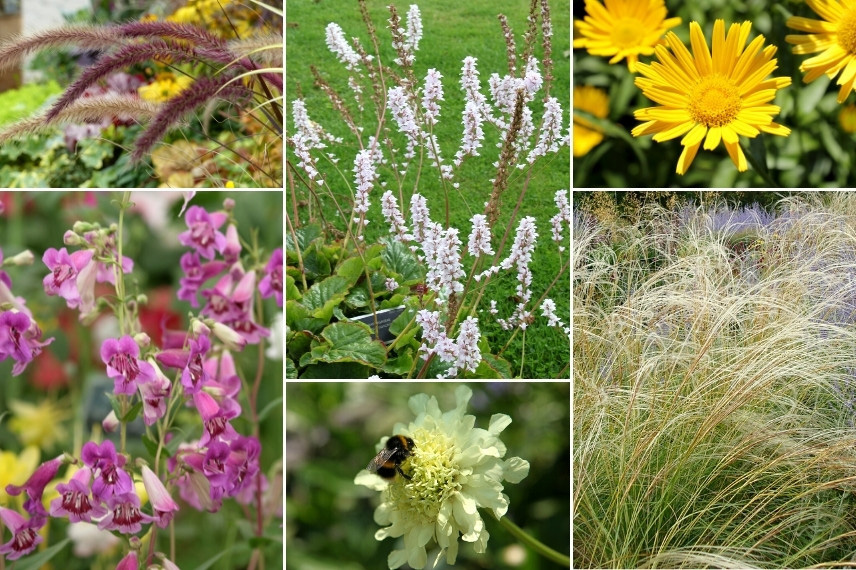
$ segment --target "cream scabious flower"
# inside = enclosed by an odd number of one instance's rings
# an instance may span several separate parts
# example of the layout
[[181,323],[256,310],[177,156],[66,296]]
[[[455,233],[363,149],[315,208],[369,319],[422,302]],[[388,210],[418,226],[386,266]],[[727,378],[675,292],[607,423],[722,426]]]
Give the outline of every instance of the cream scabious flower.
[[[497,437],[512,421],[506,414],[493,414],[487,430],[474,427],[476,417],[464,414],[473,392],[465,385],[455,390],[456,408],[444,413],[440,411],[436,398],[421,394],[410,397],[409,406],[417,418],[408,425],[396,424],[394,431],[412,438],[415,444],[413,455],[401,466],[411,480],[398,476],[389,483],[363,469],[355,478],[355,483],[382,491],[382,504],[375,510],[374,519],[380,525],[388,525],[376,532],[375,539],[403,537],[404,549],[392,551],[388,558],[389,569],[398,568],[406,563],[417,569],[424,568],[427,562],[426,546],[434,538],[448,564],[454,564],[458,551],[458,538],[473,543],[476,553],[485,552],[489,536],[479,512],[479,507],[492,509],[496,517],[501,517],[508,511],[509,499],[503,492],[503,481],[517,483],[529,474],[529,463],[518,456],[503,460],[507,448]],[[385,437],[378,446],[378,450],[385,444]]]

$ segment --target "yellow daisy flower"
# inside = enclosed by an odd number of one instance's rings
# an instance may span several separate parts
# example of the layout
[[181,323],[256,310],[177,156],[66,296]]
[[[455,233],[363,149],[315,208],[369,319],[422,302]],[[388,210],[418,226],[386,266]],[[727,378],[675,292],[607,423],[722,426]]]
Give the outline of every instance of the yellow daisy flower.
[[604,0],[605,6],[597,0],[586,0],[585,7],[586,15],[583,20],[574,20],[575,30],[583,37],[575,38],[573,44],[573,48],[586,48],[591,55],[600,56],[612,56],[608,63],[613,64],[626,57],[629,70],[635,73],[639,55],[650,55],[654,53],[654,46],[661,42],[662,35],[669,29],[681,23],[681,17],[665,19],[667,11],[663,0]]
[[839,114],[839,123],[844,131],[851,134],[856,132],[856,105],[850,104],[843,107]]
[[152,83],[138,87],[138,93],[142,99],[158,103],[167,101],[181,92],[191,85],[193,81],[190,77],[182,74],[174,74],[170,72],[163,72],[156,75],[155,79]]
[[842,104],[856,84],[856,3],[852,0],[806,0],[806,4],[824,20],[817,20],[801,17],[792,17],[787,20],[786,25],[795,30],[809,32],[809,35],[787,35],[784,40],[794,45],[793,54],[821,53],[804,61],[799,68],[805,73],[803,81],[808,83],[825,74],[831,79],[841,71],[837,84],[841,86],[837,100]]
[[791,134],[789,129],[772,121],[772,116],[780,112],[779,106],[767,104],[774,99],[776,91],[792,83],[788,77],[766,78],[777,68],[776,47],[771,45],[761,49],[765,38],[760,34],[744,49],[752,23],[731,24],[726,38],[724,20],[714,22],[711,53],[698,22],[690,22],[692,55],[673,32],[667,33],[665,40],[672,53],[663,46],[656,47],[657,63],[637,65],[640,75],[635,82],[645,95],[662,106],[636,110],[635,118],[646,121],[632,130],[635,137],[654,133],[654,141],[661,142],[685,135],[681,142],[684,148],[677,165],[677,174],[685,174],[703,141],[705,150],[714,150],[721,140],[739,171],[747,170],[746,158],[739,144],[739,134],[751,138],[762,132],[783,136]]
[[[605,118],[609,110],[609,103],[607,94],[601,89],[590,86],[575,86],[573,92],[573,107],[590,113],[599,118]],[[601,131],[589,121],[574,114],[573,119],[573,153],[575,157],[583,156],[602,141],[604,137]]]

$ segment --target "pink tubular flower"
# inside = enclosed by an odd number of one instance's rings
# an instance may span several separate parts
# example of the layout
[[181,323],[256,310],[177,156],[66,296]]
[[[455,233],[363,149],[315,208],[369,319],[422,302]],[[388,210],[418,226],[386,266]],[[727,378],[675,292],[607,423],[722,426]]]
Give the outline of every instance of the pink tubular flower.
[[113,442],[106,439],[100,446],[92,441],[85,443],[81,451],[81,458],[84,464],[92,469],[95,476],[92,486],[92,496],[99,501],[104,501],[116,494],[121,494],[133,491],[133,483],[129,474],[122,468],[126,461],[124,456],[117,454]]
[[222,252],[223,258],[229,263],[233,263],[237,261],[240,255],[242,248],[238,234],[237,228],[234,224],[230,224],[227,228],[226,235],[226,244]]
[[80,302],[80,294],[77,281],[80,272],[91,260],[94,252],[90,250],[82,250],[69,254],[65,247],[58,250],[50,248],[45,251],[42,260],[51,272],[43,280],[43,284],[46,294],[50,296],[57,295],[65,299],[69,308],[76,308]]
[[54,339],[50,338],[46,341],[41,341],[41,330],[31,318],[25,313],[12,310],[0,314],[0,361],[10,357],[16,361],[12,371],[14,376],[19,375],[34,358],[41,353],[43,347],[51,343]]
[[116,570],[138,570],[139,566],[139,563],[137,551],[131,550],[119,563],[116,568]]
[[276,248],[272,253],[270,258],[265,268],[265,275],[260,281],[258,287],[263,298],[268,298],[275,294],[277,305],[283,307],[283,252],[282,248]]
[[178,236],[179,242],[183,245],[194,248],[198,254],[209,260],[215,258],[215,253],[222,253],[226,245],[226,237],[218,230],[226,222],[227,216],[224,212],[209,213],[204,208],[197,206],[191,206],[186,213],[185,220],[189,229]]
[[46,523],[46,518],[32,518],[26,521],[19,513],[0,506],[0,519],[6,527],[10,529],[13,534],[12,540],[0,546],[0,555],[5,555],[7,560],[15,560],[33,551],[37,545],[41,543],[43,539],[37,532]]
[[203,357],[211,348],[210,340],[205,334],[196,339],[190,339],[190,351],[187,363],[182,372],[181,378],[181,382],[184,387],[186,394],[191,395],[199,391],[208,380],[208,376],[203,365]]
[[26,491],[28,498],[24,503],[23,508],[35,519],[47,519],[48,513],[42,504],[42,496],[45,488],[49,482],[53,479],[62,463],[62,454],[54,459],[42,463],[24,484],[20,486],[10,484],[6,486],[6,491],[8,495],[16,496]]
[[229,265],[225,262],[216,260],[207,262],[202,264],[197,253],[193,252],[187,252],[181,256],[180,265],[184,272],[185,276],[179,279],[180,288],[177,294],[178,298],[185,301],[189,301],[193,307],[198,307],[199,303],[197,297],[197,292],[204,282],[220,273]]
[[224,400],[224,406],[220,406],[212,396],[202,390],[193,394],[193,402],[203,419],[203,424],[205,429],[199,442],[200,446],[206,446],[210,441],[218,439],[228,441],[235,438],[238,434],[228,421],[240,414],[240,408],[235,408],[229,404],[230,400]]
[[226,464],[226,472],[228,477],[229,495],[234,496],[250,486],[253,479],[259,471],[259,459],[261,448],[259,441],[253,437],[244,437],[238,436],[230,442],[229,448],[230,452]]
[[149,357],[148,361],[155,372],[154,377],[152,381],[139,384],[139,389],[143,405],[144,422],[148,426],[152,425],[166,413],[166,401],[169,397],[171,393],[171,383],[161,371],[153,357]]
[[83,468],[76,472],[69,483],[57,485],[57,491],[60,496],[52,501],[50,507],[50,515],[57,518],[67,516],[72,523],[81,522],[91,522],[92,517],[101,517],[107,513],[107,509],[90,499],[90,491],[89,487],[91,472],[89,468]]
[[123,493],[114,495],[109,498],[108,503],[110,509],[103,519],[98,523],[98,528],[105,530],[115,530],[125,534],[135,534],[141,531],[141,523],[155,522],[153,517],[146,515],[140,511],[140,497],[133,491]]
[[118,339],[106,339],[101,348],[101,359],[107,366],[107,375],[114,380],[114,394],[120,394],[133,395],[137,390],[139,384],[152,381],[156,376],[152,365],[138,359],[140,352],[139,347],[131,336],[126,335]]
[[156,524],[161,528],[165,528],[179,508],[156,474],[147,466],[142,466],[142,479],[151,503]]

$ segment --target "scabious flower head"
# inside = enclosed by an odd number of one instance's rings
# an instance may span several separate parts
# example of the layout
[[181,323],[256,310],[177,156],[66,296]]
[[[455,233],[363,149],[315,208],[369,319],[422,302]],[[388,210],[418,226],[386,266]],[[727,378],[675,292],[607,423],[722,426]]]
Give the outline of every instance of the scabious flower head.
[[681,23],[681,17],[666,18],[667,12],[664,0],[615,0],[606,2],[606,7],[597,0],[586,0],[585,7],[586,15],[583,20],[574,20],[574,26],[579,35],[573,42],[573,48],[586,48],[591,55],[600,56],[611,56],[609,63],[614,64],[625,58],[630,72],[637,71],[638,55],[651,55],[667,30]]
[[375,512],[375,521],[386,526],[375,533],[375,539],[404,537],[404,549],[393,551],[388,558],[388,565],[391,570],[406,564],[421,570],[427,563],[426,544],[433,538],[446,556],[446,563],[454,565],[458,551],[458,538],[473,543],[476,552],[485,552],[489,535],[477,508],[492,509],[496,516],[502,517],[508,511],[509,499],[503,492],[502,481],[517,483],[529,474],[529,462],[517,457],[503,459],[507,449],[498,436],[512,421],[506,414],[493,414],[487,430],[474,427],[475,417],[464,413],[473,391],[461,385],[455,390],[456,408],[445,413],[441,412],[436,398],[421,394],[411,397],[408,405],[417,418],[408,425],[397,424],[392,431],[411,437],[415,443],[414,455],[404,465],[412,479],[395,478],[390,484],[365,470],[356,475],[355,483],[382,491],[382,503]]
[[222,212],[210,213],[200,206],[192,206],[186,211],[185,220],[189,229],[178,236],[179,241],[183,246],[194,247],[197,253],[206,259],[212,260],[216,253],[222,253],[226,245],[226,236],[218,230],[225,222],[227,218],[226,214]]
[[796,16],[788,18],[786,25],[795,30],[808,32],[808,35],[787,35],[784,40],[794,45],[793,54],[821,53],[804,61],[800,66],[800,71],[805,73],[803,81],[809,83],[825,74],[831,79],[840,73],[837,83],[840,87],[837,101],[842,104],[856,86],[856,7],[848,0],[806,0],[806,4],[823,19],[817,20]]
[[676,167],[677,174],[686,173],[703,141],[705,150],[714,150],[722,140],[730,157],[740,172],[747,170],[748,163],[739,143],[739,134],[753,139],[762,132],[787,137],[791,130],[772,121],[772,117],[780,111],[780,107],[769,104],[775,97],[778,90],[791,84],[790,77],[766,77],[776,69],[776,46],[771,45],[761,49],[765,38],[760,35],[744,48],[751,29],[751,21],[731,25],[726,36],[724,20],[714,21],[711,51],[698,22],[690,22],[690,38],[693,55],[673,32],[667,33],[665,40],[672,53],[661,45],[656,50],[658,62],[636,65],[640,76],[634,81],[647,97],[662,106],[638,109],[634,114],[637,119],[647,121],[631,130],[634,137],[652,134],[655,141],[660,142],[683,136],[681,143],[683,150]]

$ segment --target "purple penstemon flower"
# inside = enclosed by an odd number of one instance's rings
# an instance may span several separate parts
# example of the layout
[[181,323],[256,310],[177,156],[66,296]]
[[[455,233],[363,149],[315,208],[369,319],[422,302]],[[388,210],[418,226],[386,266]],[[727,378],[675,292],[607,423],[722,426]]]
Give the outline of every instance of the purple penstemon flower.
[[196,252],[187,252],[181,257],[180,264],[185,276],[179,279],[180,287],[177,296],[180,300],[189,301],[193,307],[199,307],[199,302],[197,296],[197,292],[204,282],[213,277],[221,273],[228,265],[226,262],[217,260],[201,263],[199,256]]
[[226,245],[226,236],[219,229],[227,219],[227,215],[222,212],[210,213],[200,206],[191,206],[184,217],[189,229],[178,236],[179,242],[183,245],[195,248],[196,252],[203,257],[210,260],[214,258],[216,253],[222,253]]
[[154,359],[149,356],[148,361],[155,371],[154,379],[148,382],[139,383],[139,389],[143,405],[143,409],[144,421],[147,426],[153,425],[156,421],[165,415],[167,400],[171,393],[171,383],[167,377],[161,372]]
[[107,366],[107,375],[114,380],[114,390],[115,394],[133,395],[137,390],[138,383],[143,383],[151,381],[156,377],[153,367],[147,362],[139,360],[140,348],[131,336],[126,335],[118,339],[106,339],[101,348],[101,359]]
[[207,451],[202,462],[202,472],[208,480],[210,485],[210,496],[213,501],[217,501],[223,497],[227,492],[229,488],[229,477],[226,470],[226,464],[230,454],[230,445],[217,441],[213,441],[209,443]]
[[193,396],[193,402],[203,419],[203,424],[205,429],[199,442],[202,446],[207,445],[210,441],[219,439],[226,441],[234,439],[238,434],[228,421],[240,414],[240,408],[236,408],[229,403],[234,400],[224,400],[222,406],[210,395],[203,391],[198,391]]
[[25,312],[8,311],[0,314],[0,361],[10,357],[16,361],[12,371],[14,376],[19,375],[33,359],[37,355],[41,353],[42,348],[50,343],[55,339],[51,338],[40,342],[41,330]]
[[147,466],[142,466],[142,476],[143,482],[152,505],[155,522],[160,528],[165,528],[173,518],[174,514],[179,508],[156,474]]
[[155,518],[145,514],[140,511],[140,498],[135,492],[130,491],[111,496],[108,500],[108,505],[110,509],[103,519],[98,523],[98,527],[103,530],[115,530],[125,534],[135,534],[141,531],[141,523],[155,522]]
[[229,443],[230,453],[226,465],[226,471],[228,476],[230,488],[229,494],[234,496],[250,485],[252,479],[259,471],[259,459],[261,448],[259,441],[253,437],[244,437],[238,436]]
[[53,479],[62,463],[63,456],[61,455],[51,460],[42,463],[24,484],[20,486],[9,484],[5,489],[8,495],[16,496],[26,491],[28,498],[24,503],[23,508],[35,519],[47,519],[48,513],[42,504],[42,497],[45,488],[49,482]]
[[275,294],[277,305],[283,307],[283,252],[282,248],[278,248],[273,251],[265,269],[265,275],[259,283],[259,290],[263,298],[268,298]]
[[197,339],[191,339],[188,359],[181,375],[181,382],[184,387],[186,394],[191,395],[199,391],[208,381],[208,375],[203,365],[203,357],[207,354],[211,347],[210,341],[207,335],[202,335]]
[[71,522],[91,522],[92,517],[100,517],[107,514],[107,509],[91,499],[89,485],[91,477],[91,470],[86,467],[76,472],[68,483],[57,485],[57,491],[60,496],[51,502],[50,515],[56,518],[67,516]]
[[10,529],[13,534],[12,540],[0,546],[0,555],[4,555],[9,560],[15,560],[33,551],[37,545],[41,543],[43,539],[37,532],[46,523],[46,518],[40,518],[34,517],[28,520],[24,519],[20,514],[10,509],[0,507],[0,519],[6,527]]
[[92,485],[92,494],[95,499],[102,501],[107,499],[115,494],[127,493],[133,490],[133,482],[129,474],[122,468],[126,461],[124,456],[117,454],[114,444],[110,440],[106,440],[99,445],[91,441],[86,443],[81,450],[81,458],[85,465],[91,468],[97,475]]
[[92,259],[94,251],[90,250],[75,251],[70,255],[64,247],[59,250],[50,248],[45,251],[42,260],[51,272],[43,280],[44,291],[50,296],[57,295],[65,299],[69,308],[76,308],[80,302],[80,293],[77,282],[79,274]]

